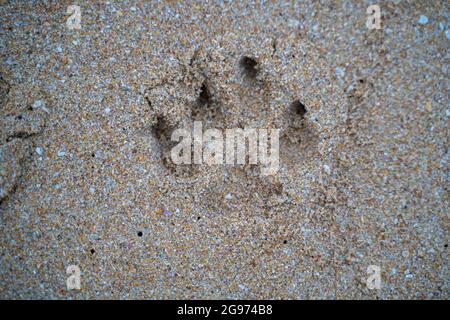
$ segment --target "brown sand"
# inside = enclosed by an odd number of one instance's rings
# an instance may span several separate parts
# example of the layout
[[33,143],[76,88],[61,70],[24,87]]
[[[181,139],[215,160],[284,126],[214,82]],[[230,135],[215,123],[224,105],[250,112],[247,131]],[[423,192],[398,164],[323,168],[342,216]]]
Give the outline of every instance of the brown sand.
[[[396,1],[382,1],[382,30],[370,30],[365,26],[369,2],[355,1],[310,1],[306,3],[275,1],[227,5],[198,2],[81,2],[81,31],[66,26],[68,1],[41,3],[2,1],[1,10],[0,214],[1,218],[0,298],[99,298],[232,298],[335,299],[448,298],[448,195],[447,191],[448,149],[448,10],[447,1]],[[174,166],[169,159],[171,130],[192,124],[195,119],[212,128],[252,127],[281,129],[279,172],[273,176],[261,176],[255,166]],[[66,290],[66,267],[77,264],[81,270],[81,290]],[[381,289],[370,290],[366,285],[368,265],[381,267]],[[306,114],[291,109],[300,103],[306,107]],[[418,23],[421,15],[428,17],[425,24]]]

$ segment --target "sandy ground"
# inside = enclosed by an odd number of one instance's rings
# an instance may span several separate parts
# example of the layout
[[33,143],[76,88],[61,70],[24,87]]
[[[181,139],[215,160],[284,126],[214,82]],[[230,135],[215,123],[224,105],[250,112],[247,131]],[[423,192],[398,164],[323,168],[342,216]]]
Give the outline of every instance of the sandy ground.
[[[381,11],[381,30],[368,30],[366,9],[374,1],[276,1],[223,4],[219,2],[169,2],[0,1],[1,104],[0,119],[0,297],[19,299],[163,299],[167,298],[340,299],[448,299],[448,145],[449,89],[448,74],[450,25],[447,1],[395,1],[378,1]],[[261,176],[258,166],[204,165],[175,166],[170,160],[170,134],[175,128],[192,125],[194,120],[202,121],[205,128],[280,128],[280,169],[274,176]],[[81,270],[81,290],[68,290],[66,268],[76,264]],[[67,6],[75,4],[81,7],[81,30],[67,26]],[[370,289],[366,284],[371,264],[381,268],[381,289]]]

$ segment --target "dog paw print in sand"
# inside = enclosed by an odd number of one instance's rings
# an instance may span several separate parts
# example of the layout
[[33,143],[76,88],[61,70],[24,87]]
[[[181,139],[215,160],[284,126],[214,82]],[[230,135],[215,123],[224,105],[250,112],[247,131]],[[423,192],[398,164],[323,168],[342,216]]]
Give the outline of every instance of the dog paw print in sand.
[[[152,80],[146,92],[146,97],[151,110],[153,134],[160,157],[160,163],[167,173],[176,177],[192,177],[212,179],[211,183],[215,185],[228,182],[237,188],[235,181],[245,181],[241,186],[243,192],[251,190],[265,198],[284,194],[283,181],[294,181],[296,176],[312,176],[324,170],[321,164],[334,147],[328,142],[331,135],[336,134],[343,122],[341,114],[343,104],[339,103],[340,94],[335,93],[331,83],[332,79],[322,61],[318,64],[314,55],[306,52],[314,47],[303,47],[290,37],[280,37],[276,42],[272,39],[251,39],[233,52],[228,51],[231,46],[224,45],[228,50],[221,48],[207,50],[202,48],[194,50],[186,57],[180,57],[177,62],[165,67],[164,77]],[[259,177],[259,170],[253,165],[220,166],[174,165],[170,157],[170,151],[176,143],[171,141],[171,133],[176,128],[192,128],[193,121],[202,121],[204,130],[211,128],[223,129],[232,128],[280,128],[280,169],[275,178],[271,177]],[[223,176],[240,177],[243,173],[242,179],[222,179]],[[209,171],[219,173],[215,175],[208,175]],[[221,42],[226,42],[228,38],[222,38]]]
[[2,78],[0,78],[0,161],[0,203],[3,203],[18,188],[20,181],[23,177],[27,161],[31,158],[33,147],[32,138],[40,133],[44,127],[47,110],[43,100],[29,101],[23,98],[24,92],[28,92],[25,88],[20,85],[12,86]]

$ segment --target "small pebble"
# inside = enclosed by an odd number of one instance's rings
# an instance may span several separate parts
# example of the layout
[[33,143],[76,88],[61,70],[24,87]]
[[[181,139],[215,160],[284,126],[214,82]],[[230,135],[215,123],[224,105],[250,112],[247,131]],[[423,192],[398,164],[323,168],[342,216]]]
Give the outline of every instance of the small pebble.
[[339,67],[338,66],[335,70],[335,72],[336,76],[341,77],[345,76],[343,75],[345,74],[343,69]]
[[36,109],[42,107],[43,103],[41,100],[38,100],[34,102],[32,106],[33,109]]
[[37,148],[35,150],[38,155],[42,156],[43,154],[43,149],[39,147],[35,147]]
[[229,194],[225,195],[225,199],[227,200],[231,200],[232,199],[232,195],[228,193]]
[[245,285],[241,284],[238,285],[238,286],[241,290],[245,291],[249,290],[248,289]]
[[424,25],[428,23],[428,18],[426,16],[422,15],[420,15],[418,22],[419,24]]
[[404,273],[405,277],[409,279],[413,278],[413,275],[409,269],[405,270]]
[[38,100],[33,103],[32,108],[33,110],[41,108],[41,109],[47,113],[49,113],[49,110],[47,109],[42,101],[43,100]]
[[65,155],[65,151],[60,151],[56,154],[60,157],[64,157]]
[[449,29],[445,31],[446,38],[449,39],[450,39],[450,29]]

